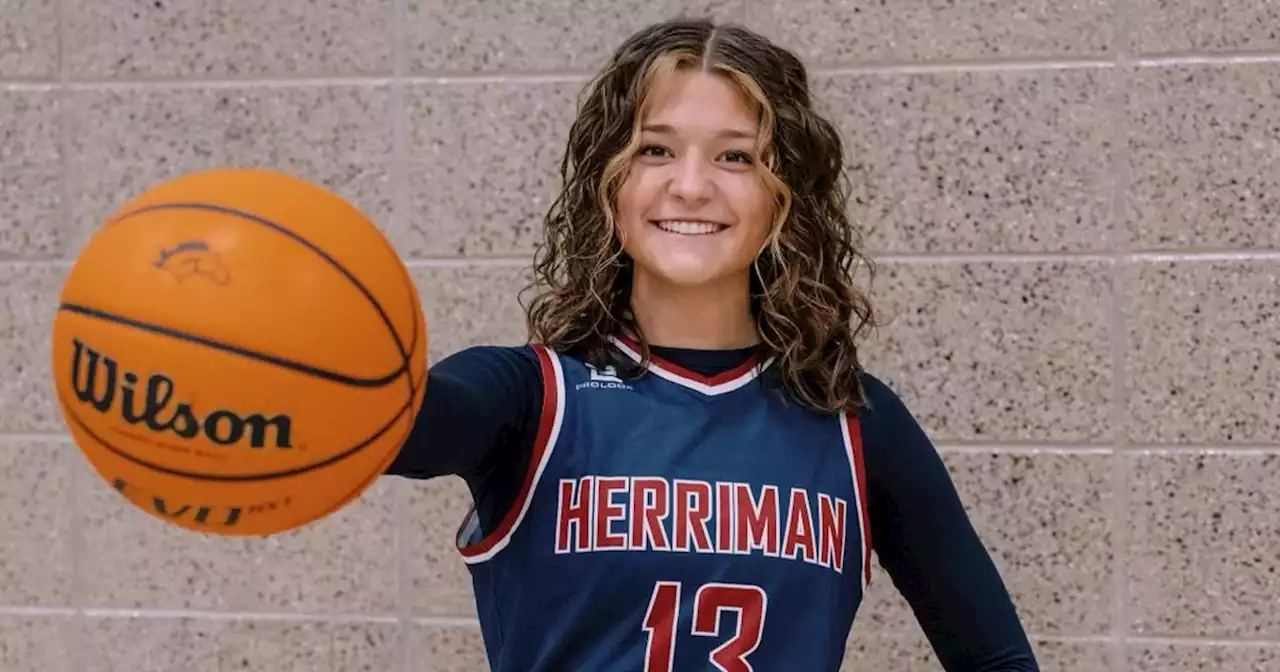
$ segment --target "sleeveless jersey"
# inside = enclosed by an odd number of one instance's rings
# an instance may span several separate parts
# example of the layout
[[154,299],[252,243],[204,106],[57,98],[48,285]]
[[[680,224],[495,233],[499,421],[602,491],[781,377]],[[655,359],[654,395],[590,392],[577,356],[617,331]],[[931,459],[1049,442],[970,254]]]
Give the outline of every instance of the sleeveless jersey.
[[[480,537],[474,513],[459,532],[458,545],[472,578],[488,658],[493,672],[834,671],[839,669],[854,616],[870,578],[870,544],[861,440],[855,416],[817,414],[785,399],[760,379],[771,362],[752,362],[710,378],[652,358],[645,376],[623,381],[610,366],[598,371],[581,360],[536,346],[542,369],[543,408],[529,469],[514,505],[497,528]],[[620,352],[640,362],[634,341],[616,340]]]

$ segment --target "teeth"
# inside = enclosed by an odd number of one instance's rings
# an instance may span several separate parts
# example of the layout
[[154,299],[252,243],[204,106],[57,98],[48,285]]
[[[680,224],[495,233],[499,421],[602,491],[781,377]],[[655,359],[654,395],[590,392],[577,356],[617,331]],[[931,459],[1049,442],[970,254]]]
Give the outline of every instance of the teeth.
[[703,222],[677,221],[671,220],[664,220],[657,222],[658,227],[667,232],[685,235],[704,235],[716,233],[721,228],[718,224]]

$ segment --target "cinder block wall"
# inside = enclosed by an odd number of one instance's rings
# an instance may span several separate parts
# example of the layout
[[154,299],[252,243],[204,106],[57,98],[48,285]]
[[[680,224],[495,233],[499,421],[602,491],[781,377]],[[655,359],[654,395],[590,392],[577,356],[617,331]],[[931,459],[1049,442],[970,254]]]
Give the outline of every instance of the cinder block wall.
[[[91,471],[63,432],[49,385],[48,334],[61,277],[88,233],[124,199],[161,179],[203,167],[256,162],[305,175],[350,198],[384,227],[410,264],[426,305],[434,358],[470,343],[516,343],[523,337],[516,300],[578,87],[606,50],[633,29],[683,10],[746,22],[799,51],[814,68],[817,90],[848,139],[857,203],[882,269],[872,293],[896,319],[870,347],[871,367],[904,395],[940,447],[977,525],[1009,582],[1046,670],[1162,672],[1280,670],[1280,141],[1280,5],[1266,0],[1110,0],[937,3],[811,0],[577,1],[282,0],[261,5],[227,0],[9,0],[0,4],[0,668],[7,672],[456,671],[484,670],[466,573],[449,545],[467,496],[457,482],[416,484],[386,479],[348,509],[303,531],[262,541],[206,539],[166,528],[123,504]],[[850,670],[938,671],[910,613],[881,575],[850,641]]]

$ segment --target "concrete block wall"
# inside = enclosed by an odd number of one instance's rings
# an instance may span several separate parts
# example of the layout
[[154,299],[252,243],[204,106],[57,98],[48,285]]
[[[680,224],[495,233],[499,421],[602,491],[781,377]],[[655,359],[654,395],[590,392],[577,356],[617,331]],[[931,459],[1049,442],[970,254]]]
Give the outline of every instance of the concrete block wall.
[[[523,337],[515,293],[522,281],[578,87],[603,54],[634,28],[684,11],[743,21],[796,49],[812,65],[820,96],[846,135],[857,204],[882,270],[872,295],[896,318],[870,348],[870,365],[906,398],[942,451],[977,527],[1004,573],[1047,670],[1082,672],[1273,672],[1280,669],[1280,145],[1280,7],[1270,0],[1008,0],[1004,2],[676,0],[635,3],[618,0],[281,0],[259,6],[231,0],[0,0],[0,670],[7,672],[484,671],[466,572],[449,545],[468,495],[454,480],[421,484],[385,479],[351,507],[303,531],[264,540],[205,539],[161,526],[121,502],[91,471],[63,431],[49,385],[48,330],[63,272],[88,233],[126,197],[161,179],[204,167],[257,162],[304,175],[351,199],[383,226],[412,267],[431,325],[433,358],[472,343],[517,343]],[[856,624],[848,670],[939,671],[909,612],[881,575]]]

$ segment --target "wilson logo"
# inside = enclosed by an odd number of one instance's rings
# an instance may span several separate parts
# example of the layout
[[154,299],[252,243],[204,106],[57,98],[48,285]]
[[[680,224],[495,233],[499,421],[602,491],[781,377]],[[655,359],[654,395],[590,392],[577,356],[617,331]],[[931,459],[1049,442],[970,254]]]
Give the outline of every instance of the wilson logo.
[[161,373],[152,373],[144,379],[134,372],[122,369],[115,359],[88,346],[78,339],[73,339],[71,382],[77,399],[103,414],[115,414],[131,425],[144,427],[155,433],[169,433],[188,440],[202,436],[214,444],[228,446],[245,443],[252,448],[291,448],[292,421],[290,415],[280,414],[270,417],[257,413],[245,415],[226,409],[215,410],[202,417],[185,401],[175,400],[175,382]]

